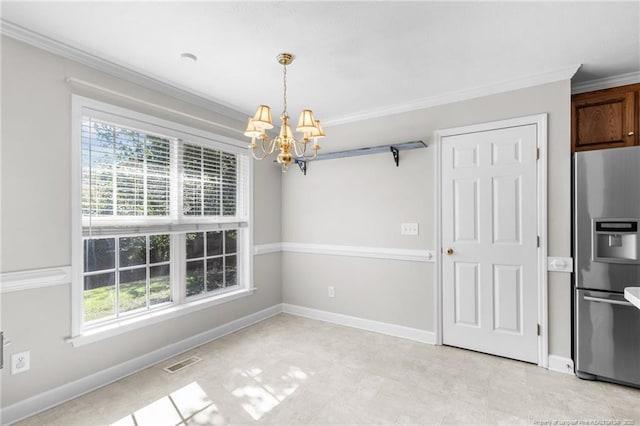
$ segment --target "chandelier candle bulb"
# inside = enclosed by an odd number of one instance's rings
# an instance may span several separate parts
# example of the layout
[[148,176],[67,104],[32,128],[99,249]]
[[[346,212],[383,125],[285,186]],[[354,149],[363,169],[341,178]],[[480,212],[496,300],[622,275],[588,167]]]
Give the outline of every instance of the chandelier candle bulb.
[[[244,135],[251,138],[250,148],[253,156],[256,160],[261,160],[272,154],[277,146],[279,152],[276,158],[281,167],[283,172],[287,171],[289,165],[296,160],[309,161],[315,159],[320,148],[316,139],[326,136],[319,122],[315,117],[311,109],[303,109],[297,124],[296,131],[302,133],[301,139],[296,139],[289,123],[289,117],[287,109],[287,66],[291,64],[294,57],[289,53],[282,53],[277,56],[278,63],[283,66],[283,110],[280,117],[282,122],[278,136],[269,141],[265,131],[274,128],[271,116],[271,110],[269,106],[263,105],[258,106],[255,115],[249,118]],[[311,152],[307,152],[307,145],[313,140]],[[260,139],[262,143],[256,143],[256,138]]]

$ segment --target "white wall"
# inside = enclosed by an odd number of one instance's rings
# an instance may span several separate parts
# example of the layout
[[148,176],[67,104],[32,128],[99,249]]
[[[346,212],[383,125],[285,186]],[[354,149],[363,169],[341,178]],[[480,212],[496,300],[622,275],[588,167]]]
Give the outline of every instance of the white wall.
[[[400,152],[400,166],[396,168],[390,153],[309,163],[308,176],[290,172],[283,180],[283,241],[289,242],[408,249],[435,250],[435,213],[438,207],[435,199],[434,148]],[[323,146],[328,151],[417,140],[431,142],[435,130],[548,112],[548,255],[570,257],[570,81],[554,83],[406,113],[327,128]],[[436,327],[435,264],[389,260],[382,262],[370,259],[285,252],[283,256],[283,302],[434,332]],[[570,274],[549,272],[549,290],[550,354],[567,357],[571,355]],[[402,222],[420,222],[419,237],[400,236],[399,227]],[[331,299],[326,296],[329,284],[335,286],[336,297]]]
[[[245,123],[116,78],[8,38],[2,37],[2,127],[1,216],[2,272],[18,271],[71,265],[71,194],[70,190],[71,94],[75,93],[235,138],[242,138],[241,134],[233,134],[167,113],[163,113],[95,91],[82,90],[65,82],[65,77],[74,77],[148,101],[242,130]],[[70,284],[2,294],[2,328],[12,343],[4,355],[27,350],[31,350],[31,370],[13,377],[6,365],[2,372],[2,408],[6,406],[224,324],[233,320],[281,303],[281,278],[280,253],[255,257],[255,281],[259,291],[250,296],[77,348],[63,340],[70,335]],[[256,163],[254,177],[256,192],[254,199],[256,244],[279,242],[281,237],[280,170],[269,163]]]

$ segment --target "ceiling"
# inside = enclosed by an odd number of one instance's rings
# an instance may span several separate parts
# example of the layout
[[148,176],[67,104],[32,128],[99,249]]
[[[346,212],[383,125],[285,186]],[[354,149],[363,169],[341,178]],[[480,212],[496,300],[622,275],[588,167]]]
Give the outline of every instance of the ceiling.
[[[271,105],[276,116],[282,109],[282,68],[274,58],[281,52],[292,52],[296,58],[288,70],[288,102],[291,115],[296,117],[301,108],[312,108],[318,119],[335,123],[352,118],[391,112],[427,104],[432,100],[455,98],[456,94],[475,93],[484,88],[518,86],[541,76],[553,77],[583,64],[573,79],[574,83],[640,72],[640,2],[381,2],[124,2],[1,2],[2,20],[108,61],[251,115],[259,103]],[[197,55],[197,61],[180,58],[185,51]]]

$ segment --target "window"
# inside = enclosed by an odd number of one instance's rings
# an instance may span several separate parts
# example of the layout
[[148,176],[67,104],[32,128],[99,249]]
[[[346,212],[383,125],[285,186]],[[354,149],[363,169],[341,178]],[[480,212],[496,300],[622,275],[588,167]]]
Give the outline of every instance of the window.
[[188,296],[204,294],[237,285],[237,261],[236,250],[237,230],[228,230],[202,233],[190,233],[186,235],[187,251],[187,276],[186,291]]
[[121,326],[124,320],[129,324],[170,312],[225,299],[251,289],[250,256],[250,230],[248,218],[248,187],[250,179],[250,163],[243,143],[80,97],[74,96],[74,152],[78,173],[74,188],[74,223],[74,336],[79,336],[88,331],[115,324]]
[[171,267],[170,246],[171,234],[110,238],[90,238],[84,239],[83,253],[84,257],[83,268],[83,293],[84,321],[88,323],[106,318],[119,317],[131,313],[139,312],[172,301],[170,274]]

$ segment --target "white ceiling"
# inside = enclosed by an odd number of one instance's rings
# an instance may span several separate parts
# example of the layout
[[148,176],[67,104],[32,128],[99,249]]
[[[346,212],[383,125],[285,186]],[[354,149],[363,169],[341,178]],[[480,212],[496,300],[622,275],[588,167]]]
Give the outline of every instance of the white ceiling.
[[[521,81],[540,75],[552,75],[582,63],[573,83],[632,73],[640,73],[640,2],[311,2],[20,2],[2,1],[1,12],[3,20],[211,100],[216,101],[250,115],[258,104],[270,104],[276,116],[282,109],[282,68],[274,59],[279,52],[291,52],[297,57],[288,70],[289,109],[295,118],[302,107],[313,109],[317,118],[334,122],[356,116],[396,110],[408,105],[418,105],[453,94]],[[197,62],[180,59],[182,52],[197,54]]]

